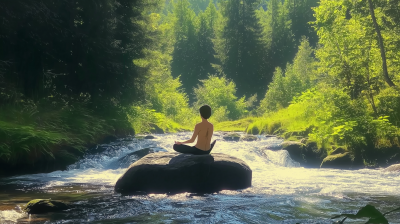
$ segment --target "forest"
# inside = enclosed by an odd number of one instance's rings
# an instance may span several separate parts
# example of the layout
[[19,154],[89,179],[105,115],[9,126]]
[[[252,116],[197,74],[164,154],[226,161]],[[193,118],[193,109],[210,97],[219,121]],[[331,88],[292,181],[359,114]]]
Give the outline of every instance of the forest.
[[400,2],[396,0],[145,0],[98,0],[94,1],[76,0],[43,0],[39,1],[16,0],[0,2],[0,127],[0,175],[11,169],[17,172],[35,172],[64,168],[78,159],[89,146],[121,136],[152,132],[157,128],[165,132],[192,131],[194,124],[201,120],[197,109],[204,104],[211,105],[213,113],[210,119],[217,131],[244,131],[250,134],[274,134],[289,140],[305,139],[313,142],[328,155],[339,147],[362,159],[365,166],[375,167],[386,165],[376,160],[377,155],[396,155],[391,160],[400,159]]

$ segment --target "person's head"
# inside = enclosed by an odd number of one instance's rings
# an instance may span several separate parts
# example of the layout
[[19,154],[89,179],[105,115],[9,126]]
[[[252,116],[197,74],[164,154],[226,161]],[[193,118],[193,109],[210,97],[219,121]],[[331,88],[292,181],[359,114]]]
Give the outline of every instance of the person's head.
[[208,105],[204,105],[202,106],[201,106],[199,110],[200,112],[201,117],[205,118],[203,119],[208,119],[211,115],[211,107]]

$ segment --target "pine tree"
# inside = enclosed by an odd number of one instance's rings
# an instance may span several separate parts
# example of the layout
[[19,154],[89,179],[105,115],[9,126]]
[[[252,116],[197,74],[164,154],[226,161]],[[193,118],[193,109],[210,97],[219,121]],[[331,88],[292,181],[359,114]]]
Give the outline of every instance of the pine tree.
[[238,91],[238,95],[245,95],[249,96],[255,93],[261,93],[265,91],[265,74],[264,70],[266,63],[263,57],[263,47],[260,41],[261,31],[255,12],[259,2],[255,0],[222,0],[219,5],[220,11],[222,16],[216,29],[216,38],[214,44],[218,59],[220,60],[219,71],[226,74],[227,78],[231,79],[236,83]]
[[[215,74],[216,70],[211,66],[217,62],[215,56],[214,45],[211,39],[215,38],[214,26],[218,17],[218,13],[216,8],[214,4],[211,0],[205,12],[200,12],[198,16],[197,45],[196,55],[197,55],[196,65],[195,69],[196,69],[198,73],[197,80],[202,80],[207,78],[209,74]],[[199,82],[196,84],[200,84]]]
[[197,84],[197,77],[198,72],[194,69],[193,70],[193,65],[196,64],[197,55],[196,50],[197,41],[195,24],[194,23],[195,15],[194,11],[190,8],[190,4],[188,0],[178,0],[172,3],[173,5],[175,42],[174,46],[174,50],[172,54],[171,70],[173,77],[178,77],[179,75],[186,92],[191,92],[192,88]]

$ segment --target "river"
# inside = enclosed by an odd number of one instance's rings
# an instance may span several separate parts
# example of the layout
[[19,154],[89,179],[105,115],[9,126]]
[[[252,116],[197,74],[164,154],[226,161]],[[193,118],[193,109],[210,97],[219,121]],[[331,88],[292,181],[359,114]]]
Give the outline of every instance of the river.
[[[201,195],[186,193],[173,195],[161,194],[122,196],[113,191],[113,185],[135,158],[133,157],[125,158],[130,153],[145,148],[172,151],[172,146],[175,140],[188,140],[192,133],[154,135],[157,139],[122,139],[106,145],[100,145],[107,150],[101,153],[87,155],[77,163],[72,165],[65,171],[8,177],[0,179],[0,223],[116,223],[281,223],[313,223],[317,224],[334,223],[331,217],[343,213],[356,213],[358,209],[368,204],[374,205],[383,213],[400,206],[400,173],[386,173],[376,169],[347,170],[325,169],[308,169],[300,167],[298,163],[293,161],[285,150],[277,150],[283,140],[258,136],[259,140],[251,142],[242,141],[236,142],[222,140],[222,133],[216,133],[212,139],[218,139],[212,153],[225,153],[244,160],[253,171],[252,187],[236,191],[223,191],[212,194]],[[72,206],[67,212],[29,216],[21,211],[21,206],[31,200],[40,198],[68,201]],[[387,215],[387,219],[392,223],[400,223],[400,212]],[[364,223],[368,220],[348,220],[344,223]]]

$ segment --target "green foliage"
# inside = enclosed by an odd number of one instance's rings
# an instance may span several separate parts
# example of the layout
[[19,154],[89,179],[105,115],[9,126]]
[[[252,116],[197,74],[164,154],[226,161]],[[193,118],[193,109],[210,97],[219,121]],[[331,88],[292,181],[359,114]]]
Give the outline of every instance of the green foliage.
[[196,99],[195,107],[199,108],[202,104],[208,104],[212,109],[214,111],[211,119],[218,122],[228,120],[233,120],[241,118],[247,114],[248,114],[246,102],[244,97],[238,99],[236,95],[236,87],[234,82],[228,80],[224,77],[211,76],[206,80],[201,80],[202,85],[195,89],[195,93]]
[[162,113],[156,112],[156,110],[152,109],[148,106],[141,106],[135,105],[137,106],[132,106],[128,112],[128,119],[136,133],[151,133],[152,129],[154,124],[155,125],[163,130],[167,132],[174,132],[182,130],[187,130],[189,129],[184,127],[186,126],[181,125],[186,123],[184,122],[176,123],[176,122]]
[[13,164],[19,161],[24,161],[28,163],[35,163],[35,160],[44,157],[53,160],[62,155],[66,159],[71,156],[73,152],[69,152],[61,149],[66,146],[74,149],[83,152],[88,144],[94,144],[107,135],[113,135],[129,130],[128,126],[122,127],[117,125],[119,120],[126,119],[123,117],[109,117],[96,115],[95,113],[83,105],[76,104],[60,108],[45,104],[34,104],[25,104],[24,107],[18,109],[14,107],[5,107],[0,110],[0,137],[2,140],[0,146],[0,160],[5,163]]
[[262,28],[256,15],[256,11],[259,1],[255,0],[238,1],[224,0],[220,0],[218,6],[220,16],[215,28],[216,37],[213,39],[216,56],[219,61],[215,66],[219,73],[225,74],[227,78],[236,83],[239,95],[244,95],[249,96],[257,93],[259,96],[263,91],[263,86],[267,80],[267,61],[264,52],[264,46],[261,41]]
[[[106,0],[93,1],[77,0],[73,2],[45,0],[40,2],[24,0],[14,2],[0,2],[0,14],[5,22],[2,26],[2,35],[0,45],[0,65],[1,75],[4,79],[5,85],[0,84],[0,89],[7,88],[6,93],[15,89],[29,99],[39,100],[55,93],[76,97],[82,93],[91,95],[91,101],[100,104],[113,101],[125,105],[132,103],[139,94],[134,84],[140,79],[131,60],[143,57],[139,53],[150,41],[138,24],[142,22],[142,11],[154,9],[160,4],[160,0],[151,1],[141,0],[137,1],[123,0],[118,1]],[[0,103],[6,103],[2,99],[0,92]]]
[[378,94],[377,93],[376,100],[376,105],[378,114],[384,116],[388,116],[389,121],[398,127],[400,127],[400,93],[394,89],[392,88],[386,88]]
[[345,216],[345,218],[341,221],[338,223],[344,223],[344,221],[348,218],[352,219],[369,218],[366,224],[371,223],[387,224],[389,223],[387,219],[385,217],[386,215],[395,211],[399,211],[400,209],[400,208],[397,208],[388,212],[384,213],[383,214],[372,205],[367,205],[363,207],[354,215],[355,214],[343,214],[333,217],[332,218],[332,219],[336,219]]
[[313,57],[313,49],[310,47],[307,39],[303,38],[301,43],[297,54],[292,64],[287,64],[285,73],[278,67],[275,72],[272,82],[269,84],[267,92],[264,99],[260,103],[258,110],[258,114],[262,114],[268,111],[276,111],[283,108],[287,107],[294,97],[300,94],[307,89],[311,88],[312,84],[313,75],[315,68],[315,60]]
[[342,145],[351,150],[355,150],[363,146],[368,146],[372,140],[373,147],[381,148],[399,145],[399,129],[390,123],[387,116],[374,119],[368,111],[368,107],[365,101],[361,101],[357,99],[352,100],[345,91],[324,85],[319,85],[318,88],[311,89],[305,92],[299,97],[295,97],[289,106],[276,112],[269,112],[248,126],[247,132],[250,133],[258,130],[259,133],[280,134],[287,137],[293,135],[308,136],[311,141],[315,141],[320,148],[324,148],[328,150],[332,145]]
[[[182,92],[180,78],[173,78],[171,74],[171,68],[170,64],[172,59],[171,55],[173,50],[173,43],[171,43],[174,35],[173,21],[174,17],[168,17],[162,18],[160,14],[154,13],[146,15],[147,23],[142,24],[146,30],[149,36],[153,37],[154,43],[143,50],[144,58],[133,61],[136,66],[140,68],[139,72],[143,73],[143,76],[147,76],[147,80],[143,83],[142,87],[145,93],[144,99],[141,106],[137,104],[131,107],[129,113],[130,121],[137,132],[140,133],[149,131],[149,123],[157,124],[162,126],[169,130],[177,130],[173,127],[176,121],[183,125],[191,124],[193,120],[192,110],[189,109],[187,93]],[[168,120],[168,125],[162,125]]]
[[241,132],[245,131],[248,126],[253,122],[255,118],[249,117],[250,118],[245,118],[233,121],[229,121],[217,122],[214,126],[214,130],[217,131],[237,132]]
[[261,38],[263,43],[266,47],[266,52],[269,63],[276,67],[283,67],[288,61],[292,60],[295,49],[295,44],[292,31],[292,22],[289,15],[289,1],[269,0],[267,6],[267,11],[260,7],[257,11],[257,16],[263,29],[262,30],[262,36]]

